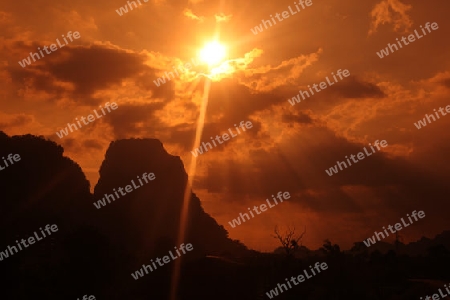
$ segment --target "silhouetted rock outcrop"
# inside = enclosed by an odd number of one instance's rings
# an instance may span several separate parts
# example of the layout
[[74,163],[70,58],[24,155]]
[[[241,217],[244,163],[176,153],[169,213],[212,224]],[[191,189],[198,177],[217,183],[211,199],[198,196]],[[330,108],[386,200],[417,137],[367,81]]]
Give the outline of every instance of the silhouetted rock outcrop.
[[[98,214],[97,221],[100,227],[117,243],[126,246],[128,250],[140,255],[136,256],[137,260],[142,259],[149,260],[153,255],[166,253],[174,247],[178,246],[177,241],[180,229],[180,219],[184,203],[184,196],[188,178],[180,158],[167,153],[160,141],[153,139],[131,139],[112,142],[108,150],[100,169],[100,179],[94,190],[95,201],[102,199],[107,194],[113,194],[114,189],[123,188],[127,185],[132,185],[131,180],[139,187],[114,201],[99,209],[92,207]],[[239,246],[227,237],[228,232],[203,210],[199,199],[190,191],[190,198],[185,229],[186,233],[183,242],[193,244],[195,251],[191,253],[195,256],[203,256],[207,254],[242,251],[243,247]],[[146,183],[142,180],[142,186],[137,179],[145,173],[154,173],[155,179]]]
[[[5,252],[8,246],[17,246],[16,240],[26,239],[47,224],[59,226],[57,232],[7,257],[2,257],[0,264],[0,276],[3,280],[2,299],[68,299],[91,294],[108,299],[123,299],[135,294],[134,300],[145,295],[156,295],[161,299],[166,298],[173,265],[167,266],[147,280],[134,281],[129,274],[157,256],[161,257],[177,246],[181,212],[183,208],[187,176],[180,158],[168,154],[158,140],[150,139],[116,141],[111,144],[100,170],[100,178],[93,196],[89,190],[89,183],[79,166],[69,158],[63,156],[64,149],[55,143],[32,135],[10,137],[0,131],[0,164],[5,167],[2,157],[18,154],[21,159],[0,171],[0,185],[2,193],[0,204],[0,252]],[[191,192],[184,242],[193,244],[194,249],[186,261],[210,254],[230,253],[236,255],[247,253],[245,246],[229,239],[227,231],[202,209],[200,200]],[[130,184],[132,179],[141,187],[98,209],[92,204],[106,194],[114,194],[114,190]],[[137,178],[144,173],[155,173],[155,180],[141,186]]]
[[[100,235],[90,230],[81,234],[86,222],[92,218],[92,196],[89,190],[89,183],[79,166],[68,158],[63,156],[63,148],[55,143],[32,135],[10,137],[0,131],[0,158],[16,154],[20,155],[20,160],[11,164],[0,172],[0,186],[2,194],[0,204],[0,249],[3,253],[3,259],[0,263],[0,275],[2,279],[2,299],[20,299],[45,298],[52,299],[74,297],[77,293],[72,287],[73,280],[77,278],[77,285],[82,285],[89,289],[90,283],[97,274],[93,263],[101,265],[102,257],[92,253],[86,254],[86,249],[101,248]],[[39,231],[46,225],[56,224],[58,231],[44,237]],[[22,251],[18,246],[16,240],[21,241],[23,238],[29,246],[22,245]],[[34,244],[30,244],[28,237],[35,237]],[[2,169],[6,165],[1,158]],[[84,253],[84,257],[80,260],[76,259]],[[41,240],[33,235],[36,231]],[[8,254],[8,245],[11,249]],[[71,238],[78,235],[76,239]]]
[[[0,158],[4,157],[7,158],[8,154],[16,154],[20,155],[20,160],[11,165],[0,171],[0,186],[2,194],[0,204],[0,229],[3,235],[23,235],[49,223],[57,224],[59,228],[67,225],[83,224],[91,210],[89,206],[92,201],[92,197],[89,190],[89,183],[86,179],[84,174],[79,166],[69,158],[63,156],[64,149],[55,143],[36,136],[29,135],[8,137],[1,131],[0,138]],[[4,167],[5,163],[0,159],[0,164]]]

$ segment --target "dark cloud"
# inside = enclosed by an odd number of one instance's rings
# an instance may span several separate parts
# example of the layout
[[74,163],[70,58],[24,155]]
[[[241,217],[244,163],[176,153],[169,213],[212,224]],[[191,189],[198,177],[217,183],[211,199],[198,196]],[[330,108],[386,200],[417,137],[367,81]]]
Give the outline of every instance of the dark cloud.
[[[58,61],[50,61],[44,68],[56,79],[73,83],[75,87],[74,93],[82,96],[86,96],[90,95],[98,90],[105,89],[120,84],[123,79],[135,76],[138,73],[148,69],[143,65],[144,57],[117,49],[108,48],[96,45],[85,47],[73,47],[59,50],[63,56],[68,54],[67,58],[62,59]],[[88,71],[86,66],[91,66]]]
[[[143,54],[139,54],[108,45],[74,46],[66,45],[66,46],[38,60],[25,68],[17,67],[9,67],[9,72],[13,81],[19,86],[26,84],[29,88],[33,88],[38,91],[43,91],[56,99],[65,95],[73,97],[78,103],[96,105],[103,100],[90,97],[98,91],[120,87],[121,82],[125,79],[135,78],[138,85],[144,91],[152,91],[155,97],[171,98],[174,94],[172,81],[167,83],[158,88],[153,82],[157,77],[155,73],[156,69],[151,68],[144,64],[146,58]],[[16,42],[17,49],[25,49],[20,53],[25,57],[31,52],[35,52],[39,44],[26,45],[22,42]],[[64,87],[60,83],[69,83]],[[67,88],[73,85],[73,90]]]
[[[169,137],[164,141],[177,144],[185,151],[191,151],[193,147],[195,138],[195,127],[186,123],[174,126],[170,133]],[[203,131],[204,140],[208,138],[209,140],[209,136]]]
[[312,118],[309,115],[302,112],[300,112],[296,114],[283,114],[282,117],[282,122],[287,123],[291,123],[308,124],[312,124],[313,122]]
[[209,97],[208,110],[209,115],[213,116],[223,114],[223,123],[230,124],[238,123],[243,120],[248,120],[249,116],[255,112],[270,108],[271,106],[286,100],[275,93],[254,93],[247,87],[238,83],[234,80],[224,80],[219,83],[213,83],[211,86],[211,91]]
[[149,137],[153,137],[158,136],[158,129],[162,127],[158,118],[153,114],[158,110],[162,109],[167,104],[163,103],[149,103],[151,104],[139,105],[119,105],[119,108],[114,111],[105,121],[111,125],[116,139],[128,138],[133,137],[138,137],[142,135]]
[[386,96],[382,90],[379,87],[372,83],[359,80],[356,76],[349,76],[351,77],[345,78],[337,83],[331,87],[334,92],[341,96],[345,98],[381,98]]
[[446,79],[442,81],[442,84],[448,88],[450,89],[450,78],[448,79]]
[[[263,199],[280,190],[286,190],[295,196],[291,201],[302,207],[318,212],[337,213],[352,213],[361,212],[360,199],[354,199],[345,191],[346,187],[359,187],[375,194],[379,202],[376,211],[382,214],[382,210],[395,211],[406,211],[420,208],[431,212],[436,203],[440,203],[450,191],[445,181],[427,173],[401,158],[391,158],[382,151],[373,154],[330,177],[325,171],[334,166],[339,161],[345,161],[345,157],[363,151],[364,146],[370,151],[369,145],[356,144],[335,136],[332,132],[324,128],[310,127],[302,127],[302,133],[294,140],[284,140],[280,145],[266,150],[262,149],[252,150],[248,158],[244,161],[233,159],[216,160],[208,166],[207,176],[199,181],[198,185],[212,193],[225,193],[230,202],[237,201],[241,203],[250,195]],[[441,203],[441,207],[445,211],[450,209],[450,204]],[[430,199],[426,203],[422,199]]]
[[88,140],[83,141],[83,147],[97,149],[99,150],[103,149],[103,146],[99,141],[91,139],[86,139]]
[[10,120],[6,121],[0,121],[0,128],[18,127],[23,126],[32,122],[33,121],[33,117],[28,115],[20,114],[21,115],[16,115],[8,119]]

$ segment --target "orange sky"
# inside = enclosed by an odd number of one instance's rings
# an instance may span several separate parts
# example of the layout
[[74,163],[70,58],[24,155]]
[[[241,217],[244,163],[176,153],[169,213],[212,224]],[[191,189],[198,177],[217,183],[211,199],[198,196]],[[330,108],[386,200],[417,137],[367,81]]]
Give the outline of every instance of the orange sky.
[[[450,105],[450,81],[448,1],[348,0],[313,0],[313,6],[255,35],[250,30],[273,14],[284,11],[293,1],[275,1],[263,4],[259,1],[178,1],[152,0],[121,16],[114,11],[127,3],[123,0],[95,1],[44,1],[20,2],[9,0],[0,3],[1,58],[0,69],[0,129],[10,135],[29,134],[41,135],[63,146],[66,155],[80,164],[92,186],[98,181],[98,170],[110,141],[123,138],[144,137],[160,139],[169,153],[180,156],[188,170],[205,81],[196,76],[205,67],[199,66],[158,88],[152,81],[179,64],[191,61],[203,44],[217,36],[228,49],[228,57],[235,60],[234,69],[212,82],[202,141],[233,128],[237,122],[252,120],[252,129],[200,156],[193,188],[202,201],[205,210],[230,232],[230,238],[239,239],[252,249],[271,251],[278,245],[271,236],[275,225],[284,226],[295,223],[299,229],[306,226],[304,245],[317,249],[327,237],[345,249],[415,210],[425,210],[426,218],[401,232],[406,242],[424,235],[431,236],[449,228],[448,181],[449,177],[450,117],[445,117],[419,130],[412,124],[436,109]],[[279,191],[289,191],[292,198],[233,230],[227,223],[251,206],[258,205]],[[389,146],[360,163],[330,177],[324,171],[346,155],[355,154],[377,139],[387,141]],[[77,117],[85,116],[108,101],[117,103],[120,108],[60,140],[55,133]],[[311,84],[318,83],[338,69],[348,69],[352,75],[293,107],[286,101]],[[409,34],[427,22],[438,22],[439,29],[382,59],[375,54],[403,35]],[[51,44],[69,31],[78,31],[82,37],[24,68],[17,63],[39,47]]]

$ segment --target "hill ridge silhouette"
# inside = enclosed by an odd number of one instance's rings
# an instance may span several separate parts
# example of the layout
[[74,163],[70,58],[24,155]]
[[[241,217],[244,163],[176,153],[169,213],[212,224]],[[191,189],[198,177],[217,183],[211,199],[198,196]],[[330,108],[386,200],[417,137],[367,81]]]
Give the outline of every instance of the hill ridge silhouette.
[[[161,257],[178,244],[179,222],[188,177],[181,159],[168,153],[158,139],[124,139],[111,142],[99,169],[100,177],[92,194],[85,174],[77,163],[64,155],[64,148],[52,141],[32,135],[9,136],[0,131],[0,155],[20,154],[20,161],[0,172],[0,187],[3,193],[0,202],[0,251],[47,224],[56,224],[59,232],[44,239],[0,262],[0,273],[4,289],[2,299],[75,299],[83,294],[94,295],[99,299],[167,299],[173,265],[163,266],[139,281],[133,280],[130,274],[157,257]],[[205,212],[198,197],[190,191],[189,212],[184,243],[191,243],[195,249],[183,257],[179,294],[180,299],[257,299],[289,274],[295,274],[315,261],[319,255],[331,266],[324,276],[324,281],[308,283],[303,287],[291,291],[292,296],[307,295],[311,290],[322,291],[325,296],[318,298],[312,295],[307,299],[329,299],[338,292],[345,293],[335,299],[346,299],[358,296],[365,299],[384,299],[396,291],[391,289],[392,281],[398,290],[406,290],[409,295],[433,291],[425,283],[409,282],[408,278],[444,279],[448,273],[450,231],[444,231],[433,239],[423,238],[408,245],[428,254],[415,258],[396,254],[391,249],[385,256],[376,251],[369,254],[362,248],[353,253],[340,251],[337,244],[321,254],[316,251],[301,259],[249,250],[242,243],[229,239],[227,231]],[[100,209],[96,209],[93,204],[105,194],[125,185],[145,172],[155,173],[155,179]],[[385,280],[382,291],[370,285],[381,279]],[[369,297],[380,293],[380,298]],[[343,295],[352,291],[351,297]],[[353,290],[354,286],[360,286],[359,290]]]

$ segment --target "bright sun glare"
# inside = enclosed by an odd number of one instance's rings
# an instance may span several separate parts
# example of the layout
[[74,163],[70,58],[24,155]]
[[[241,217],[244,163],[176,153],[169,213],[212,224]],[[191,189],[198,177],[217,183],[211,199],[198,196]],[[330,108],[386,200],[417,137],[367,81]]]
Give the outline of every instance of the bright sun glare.
[[201,60],[211,66],[219,64],[225,58],[226,54],[226,50],[224,46],[215,40],[214,42],[207,43],[201,51],[200,50],[199,56]]

